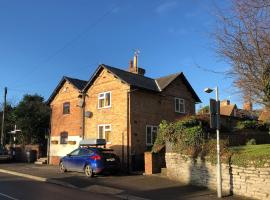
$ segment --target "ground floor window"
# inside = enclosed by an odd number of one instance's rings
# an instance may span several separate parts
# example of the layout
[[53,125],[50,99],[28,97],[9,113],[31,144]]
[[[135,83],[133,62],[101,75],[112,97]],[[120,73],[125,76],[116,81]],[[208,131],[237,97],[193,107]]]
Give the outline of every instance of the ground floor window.
[[153,145],[155,141],[157,136],[158,128],[157,126],[147,125],[146,128],[146,145],[148,146]]
[[60,144],[67,144],[68,142],[68,132],[61,132],[60,135]]
[[109,124],[105,124],[101,125],[98,125],[98,139],[106,139],[106,142],[111,142],[111,125]]

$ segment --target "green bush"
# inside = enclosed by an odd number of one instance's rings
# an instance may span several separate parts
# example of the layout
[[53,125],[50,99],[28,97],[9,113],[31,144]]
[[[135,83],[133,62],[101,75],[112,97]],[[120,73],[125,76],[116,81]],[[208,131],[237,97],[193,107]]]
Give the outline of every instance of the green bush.
[[166,141],[167,141],[173,144],[173,149],[174,151],[184,153],[190,155],[194,155],[200,150],[204,140],[203,139],[204,132],[202,124],[202,122],[194,117],[195,116],[184,117],[183,119],[173,123],[169,123],[165,121],[161,121],[163,122],[159,125],[159,131],[157,137],[157,138],[152,149],[153,153],[159,150],[160,145],[165,145]]
[[[201,154],[201,157],[205,158],[212,163],[216,163],[217,161],[217,143],[216,139],[211,139],[204,143]],[[228,163],[229,159],[230,159],[231,153],[229,150],[229,142],[227,139],[224,139],[220,140],[220,157],[222,162],[227,163]]]
[[250,129],[254,129],[258,130],[265,131],[269,129],[269,126],[267,124],[261,123],[255,120],[247,120],[243,121],[238,121],[236,125],[236,129],[239,130]]

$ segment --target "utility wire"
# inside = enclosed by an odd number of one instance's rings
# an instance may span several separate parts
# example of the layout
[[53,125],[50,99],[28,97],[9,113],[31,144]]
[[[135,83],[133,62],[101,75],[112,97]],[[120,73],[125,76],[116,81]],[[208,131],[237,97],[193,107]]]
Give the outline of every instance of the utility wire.
[[[74,43],[77,41],[91,30],[97,26],[103,19],[111,14],[117,7],[120,3],[121,2],[119,2],[101,15],[97,20],[88,25],[83,31],[78,34],[73,38],[65,43],[62,47],[57,50],[52,54],[45,59],[44,60],[42,63],[43,64],[48,62],[54,58],[58,55],[63,51],[69,47]],[[31,73],[32,74],[38,70],[40,68],[41,64],[38,64],[34,66],[34,70]],[[30,75],[30,73],[26,76],[24,76],[24,79],[28,78]],[[18,85],[14,87],[18,87],[20,85]]]

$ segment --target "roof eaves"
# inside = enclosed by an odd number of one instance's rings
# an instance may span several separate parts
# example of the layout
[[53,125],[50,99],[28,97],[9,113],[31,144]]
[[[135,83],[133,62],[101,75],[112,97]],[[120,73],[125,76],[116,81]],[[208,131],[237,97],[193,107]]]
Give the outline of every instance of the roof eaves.
[[86,92],[86,91],[91,85],[91,84],[97,75],[98,73],[102,68],[107,70],[119,79],[125,83],[129,85],[126,81],[122,79],[114,73],[104,64],[100,64],[99,66],[91,77],[86,85],[82,91],[85,92]]
[[79,92],[82,92],[82,89],[80,89],[69,80],[70,79],[75,79],[70,77],[64,76],[62,78],[56,87],[53,92],[50,96],[46,102],[47,105],[49,105],[52,101],[56,95],[57,94],[64,83],[64,81],[66,81],[73,85]]
[[160,93],[162,91],[156,79],[155,78],[155,82]]
[[64,81],[66,81],[66,79],[64,75],[52,93],[46,102],[47,105],[49,105],[52,101],[61,87]]

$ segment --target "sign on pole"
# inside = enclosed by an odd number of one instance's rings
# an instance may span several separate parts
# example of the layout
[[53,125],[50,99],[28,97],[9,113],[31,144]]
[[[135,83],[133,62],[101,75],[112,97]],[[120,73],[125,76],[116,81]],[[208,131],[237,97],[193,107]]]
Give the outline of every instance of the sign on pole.
[[210,128],[211,128],[215,129],[217,126],[216,127],[217,123],[216,119],[217,109],[216,100],[212,99],[210,99],[210,105],[209,103],[210,107]]

